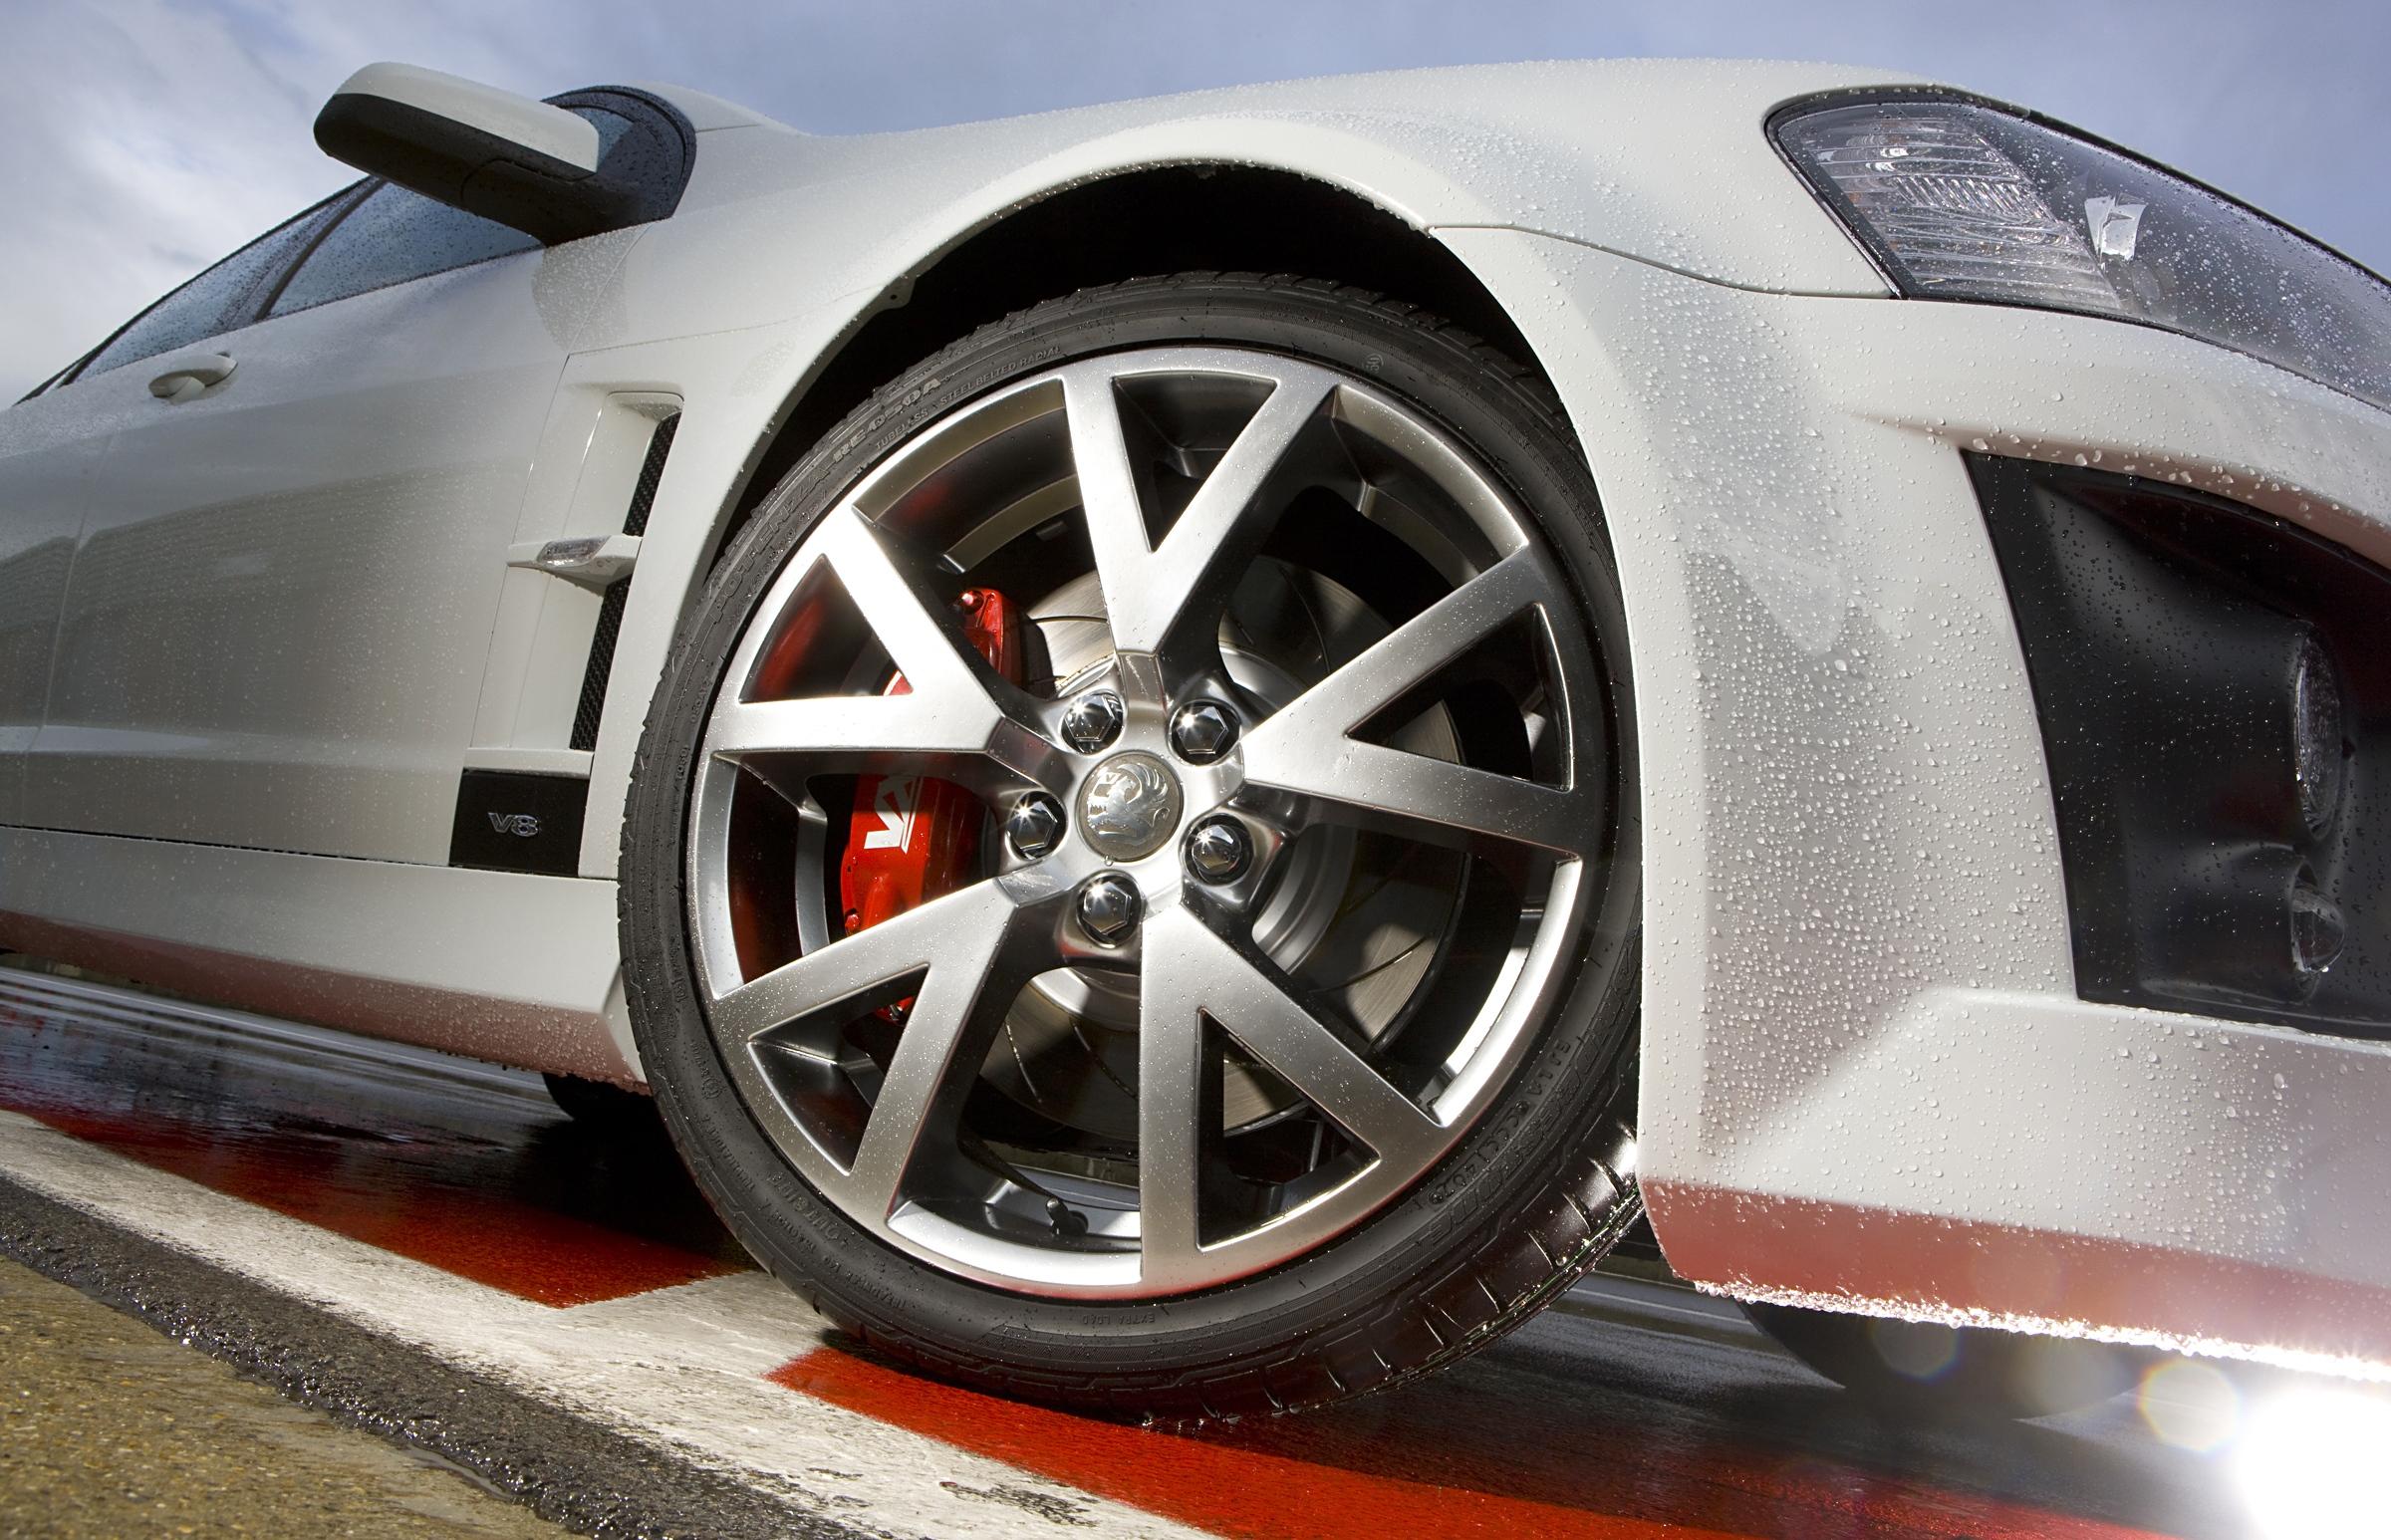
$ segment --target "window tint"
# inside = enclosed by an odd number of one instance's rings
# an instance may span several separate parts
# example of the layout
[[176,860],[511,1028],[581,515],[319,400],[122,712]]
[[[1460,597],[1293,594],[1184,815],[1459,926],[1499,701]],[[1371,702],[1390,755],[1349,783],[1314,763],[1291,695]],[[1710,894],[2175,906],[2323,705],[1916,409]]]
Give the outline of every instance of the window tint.
[[[456,209],[395,184],[381,183],[309,256],[273,301],[270,314],[282,315],[536,247],[535,238],[482,217]],[[598,128],[603,158],[634,126],[627,118],[599,108],[571,108]]]
[[103,346],[79,372],[78,378],[87,378],[134,361],[162,355],[248,323],[257,287],[319,232],[345,201],[342,193],[299,215],[204,272],[153,305]]

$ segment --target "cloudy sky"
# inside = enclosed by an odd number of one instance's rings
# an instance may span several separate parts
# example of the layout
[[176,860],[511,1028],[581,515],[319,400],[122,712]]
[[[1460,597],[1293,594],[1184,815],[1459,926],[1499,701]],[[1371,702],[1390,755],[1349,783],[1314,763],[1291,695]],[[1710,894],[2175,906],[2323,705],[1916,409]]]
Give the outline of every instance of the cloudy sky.
[[1914,72],[2037,107],[2182,167],[2296,223],[2380,270],[2391,270],[2390,4],[2371,0],[0,0],[0,166],[14,215],[0,303],[0,401],[11,398],[84,351],[144,302],[353,175],[315,150],[308,128],[325,95],[359,64],[385,58],[428,65],[538,96],[615,79],[672,80],[712,92],[818,132],[924,126],[1247,81],[1420,65],[1596,56],[1725,56],[1828,59]]

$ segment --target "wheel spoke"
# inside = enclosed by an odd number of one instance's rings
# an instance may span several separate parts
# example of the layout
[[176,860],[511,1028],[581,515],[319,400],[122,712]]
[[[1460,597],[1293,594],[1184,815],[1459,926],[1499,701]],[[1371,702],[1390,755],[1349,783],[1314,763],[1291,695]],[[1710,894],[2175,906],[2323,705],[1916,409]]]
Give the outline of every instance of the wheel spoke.
[[1573,856],[1581,854],[1596,830],[1596,795],[1572,763],[1570,788],[1557,788],[1357,739],[1351,734],[1374,714],[1422,684],[1523,613],[1553,600],[1550,582],[1529,555],[1517,553],[1498,562],[1348,662],[1254,728],[1243,742],[1246,781],[1307,798],[1322,820],[1380,828],[1431,843],[1476,847],[1526,844]]
[[763,1033],[817,1019],[849,1001],[936,964],[940,968],[964,965],[970,957],[990,955],[1007,934],[1016,905],[998,882],[971,885],[808,952],[713,999],[708,1010],[715,1032],[743,1045]]
[[887,538],[850,506],[832,512],[815,537],[816,548],[888,653],[909,687],[904,693],[748,701],[727,690],[716,704],[708,732],[712,752],[734,758],[801,752],[818,773],[901,768],[953,769],[956,762],[991,756],[1027,774],[1044,756],[1034,706],[1016,686],[998,676],[960,636],[937,594],[891,555]]
[[809,754],[823,771],[876,768],[884,762],[944,755],[957,757],[984,751],[991,723],[986,712],[917,693],[873,696],[834,696],[747,702],[726,701],[715,712],[712,744],[716,752],[733,757],[793,751]]
[[[1252,1055],[1301,1092],[1357,1140],[1393,1165],[1425,1164],[1441,1146],[1445,1131],[1428,1113],[1388,1082],[1332,1027],[1292,997],[1276,967],[1252,949],[1213,929],[1184,905],[1150,921],[1144,940],[1149,968],[1158,952],[1172,956],[1173,1009],[1192,1022],[1199,1014],[1214,1021]],[[1146,1113],[1141,1109],[1142,1160]],[[1153,1018],[1142,1017],[1141,1032]]]
[[1022,943],[1032,934],[1051,934],[1051,917],[1015,901],[998,881],[971,885],[802,956],[718,997],[710,1007],[714,1031],[733,1051],[734,1065],[749,1066],[760,1038],[832,1062],[840,1056],[838,1034],[876,992],[892,990],[917,973],[923,975],[843,1185],[851,1199],[885,1217],[920,1151],[951,1131],[970,1077],[1023,979],[1052,960]]
[[993,687],[1001,682],[963,640],[940,598],[919,575],[907,571],[889,552],[889,538],[850,506],[835,512],[820,531],[821,548],[852,600],[917,694],[982,697],[994,708]]
[[1238,578],[1268,534],[1275,517],[1312,468],[1299,449],[1321,418],[1335,387],[1333,378],[1315,370],[1289,369],[1274,382],[1272,391],[1209,473],[1157,548],[1149,539],[1115,382],[1108,374],[1085,370],[1066,377],[1066,399],[1073,457],[1090,540],[1118,651],[1159,653],[1179,643],[1204,644]]
[[1270,759],[1258,770],[1249,755],[1247,780],[1307,797],[1312,821],[1370,829],[1445,847],[1495,852],[1526,845],[1575,859],[1595,836],[1592,799],[1578,791],[1555,788],[1428,756],[1347,739],[1324,752]]
[[1177,926],[1166,921],[1149,926],[1142,942],[1139,1036],[1138,1126],[1142,1283],[1151,1288],[1168,1288],[1198,1274],[1199,1200],[1205,1116],[1219,1116],[1206,1092],[1210,1072],[1203,1049],[1202,1006],[1204,980],[1197,955],[1184,941]]
[[1020,910],[1013,909],[1004,924],[939,940],[939,954],[909,1012],[847,1177],[849,1202],[882,1217],[895,1210],[908,1174],[926,1150],[952,1150],[969,1086],[1027,974],[1009,954]]

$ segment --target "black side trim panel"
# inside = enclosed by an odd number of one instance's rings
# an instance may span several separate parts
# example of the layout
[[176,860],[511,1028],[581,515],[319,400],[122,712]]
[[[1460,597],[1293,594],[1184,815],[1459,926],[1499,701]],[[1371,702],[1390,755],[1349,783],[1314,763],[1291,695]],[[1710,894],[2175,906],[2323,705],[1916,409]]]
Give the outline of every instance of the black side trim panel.
[[451,866],[555,876],[576,876],[588,785],[583,777],[469,769],[462,771],[449,860]]

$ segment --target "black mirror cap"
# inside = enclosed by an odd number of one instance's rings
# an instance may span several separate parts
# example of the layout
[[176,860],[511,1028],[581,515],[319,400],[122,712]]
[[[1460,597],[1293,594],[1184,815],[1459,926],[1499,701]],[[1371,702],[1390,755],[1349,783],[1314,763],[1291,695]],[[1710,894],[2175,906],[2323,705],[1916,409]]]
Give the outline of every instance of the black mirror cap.
[[628,179],[590,171],[413,105],[360,92],[334,95],[317,117],[314,132],[318,144],[328,155],[441,202],[523,231],[546,244],[556,244],[655,218],[644,209],[643,188]]

